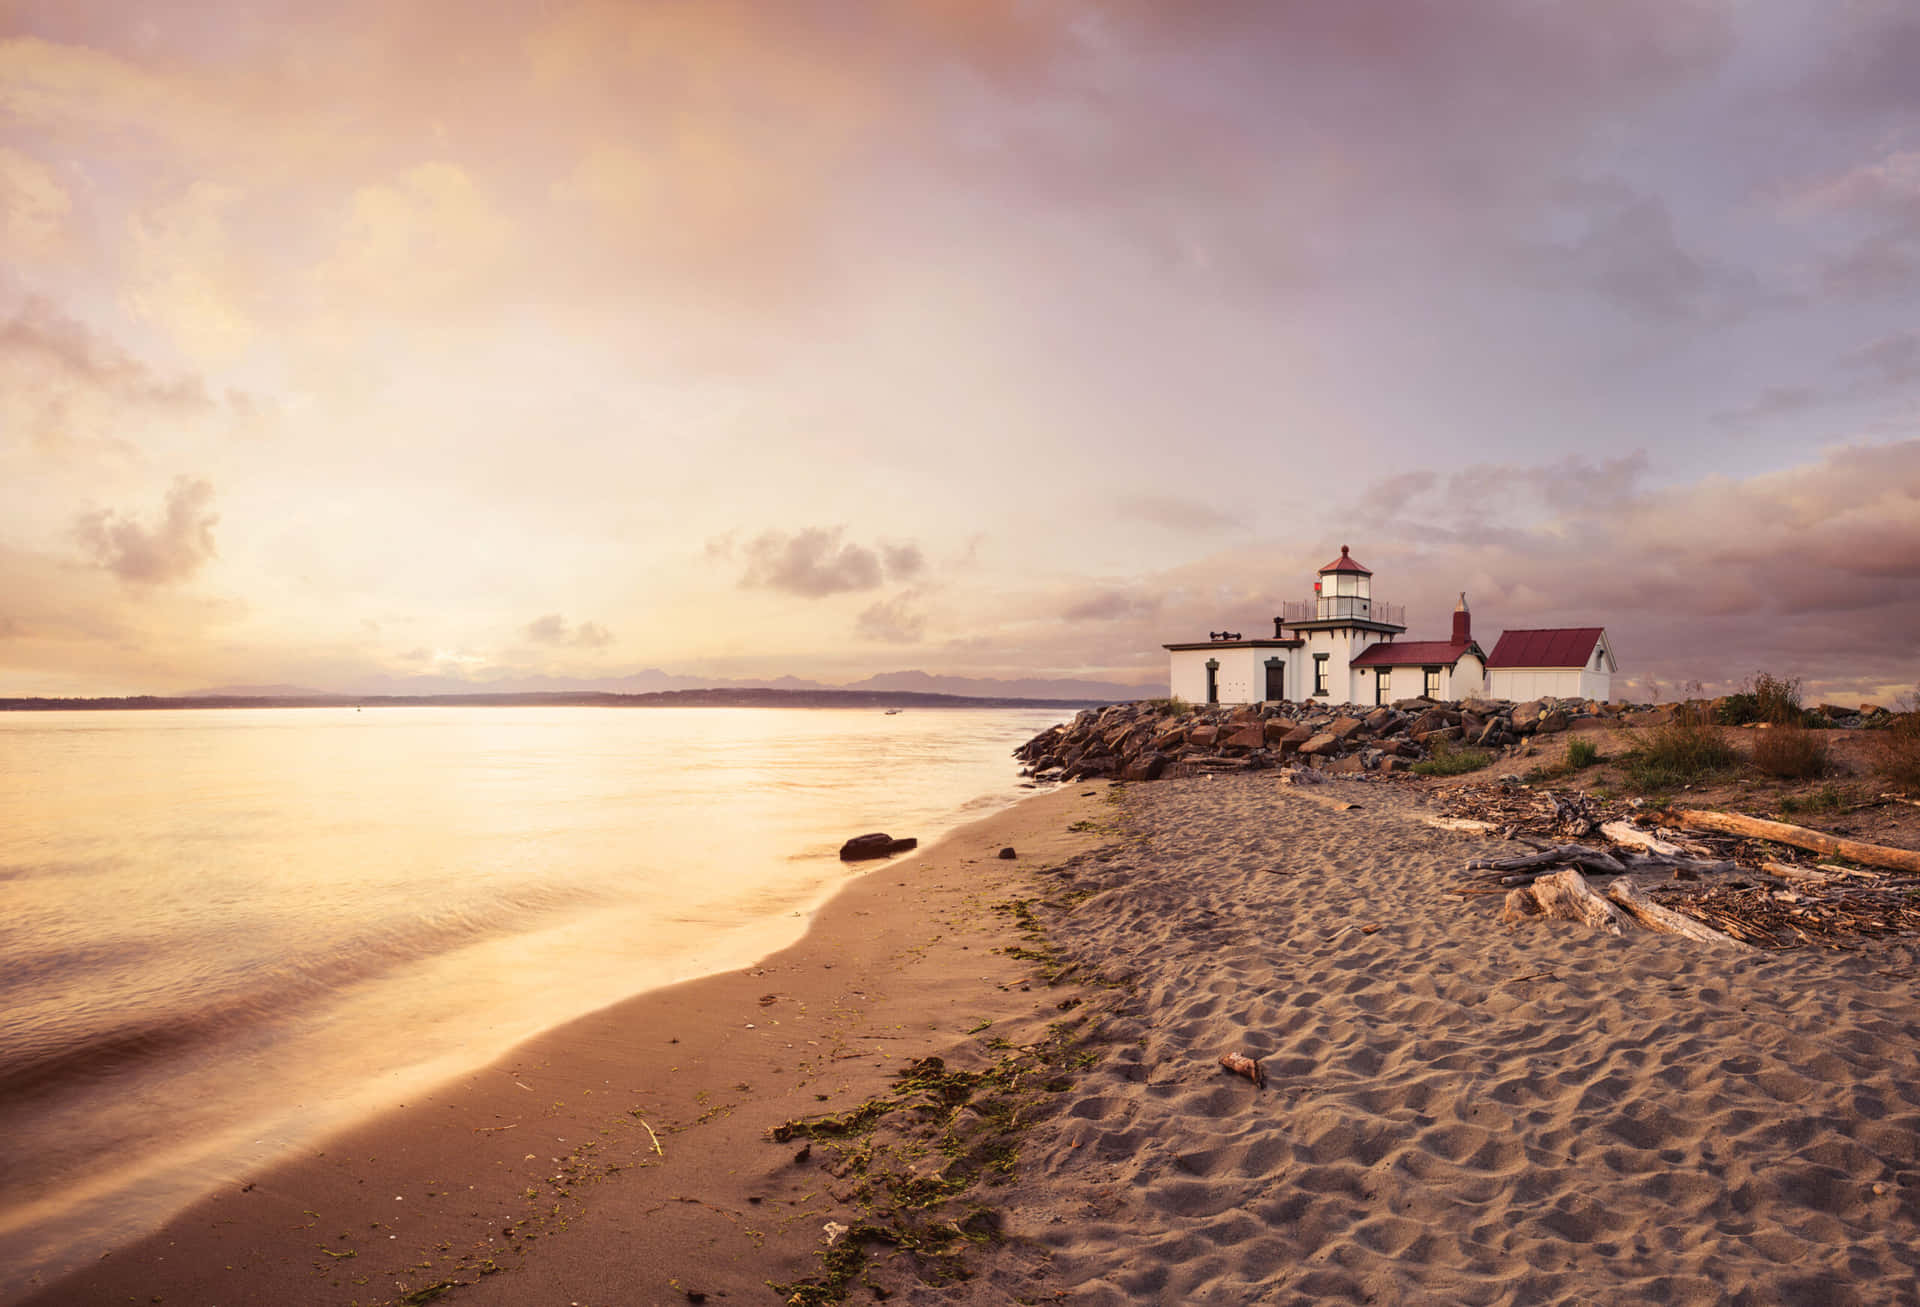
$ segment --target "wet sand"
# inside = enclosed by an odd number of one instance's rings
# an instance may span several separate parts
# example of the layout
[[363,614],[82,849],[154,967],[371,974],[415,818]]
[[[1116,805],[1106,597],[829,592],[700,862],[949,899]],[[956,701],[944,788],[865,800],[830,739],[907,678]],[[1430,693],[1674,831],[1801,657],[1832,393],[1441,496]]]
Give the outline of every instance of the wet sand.
[[[1498,898],[1462,899],[1447,890],[1484,841],[1423,826],[1426,799],[1414,788],[1344,781],[1297,792],[1260,775],[1123,787],[1075,785],[1020,805],[857,881],[827,907],[805,940],[757,967],[647,995],[545,1036],[501,1063],[199,1206],[159,1233],[51,1289],[37,1303],[366,1303],[435,1300],[466,1304],[778,1303],[766,1284],[819,1275],[828,1224],[858,1225],[865,1202],[834,1147],[770,1142],[781,1121],[844,1110],[885,1091],[900,1066],[933,1053],[962,1068],[1043,1038],[1072,1006],[1080,1054],[1022,1121],[1013,1179],[980,1191],[997,1215],[967,1253],[967,1278],[926,1284],[899,1250],[875,1242],[846,1300],[891,1302],[1665,1304],[1920,1303],[1920,960],[1907,942],[1864,953],[1737,954],[1659,935],[1609,936],[1559,921],[1497,926]],[[1048,985],[1007,914],[991,904],[1026,898],[1071,983]],[[1265,1089],[1221,1069],[1219,1054],[1240,1049],[1263,1060]]]

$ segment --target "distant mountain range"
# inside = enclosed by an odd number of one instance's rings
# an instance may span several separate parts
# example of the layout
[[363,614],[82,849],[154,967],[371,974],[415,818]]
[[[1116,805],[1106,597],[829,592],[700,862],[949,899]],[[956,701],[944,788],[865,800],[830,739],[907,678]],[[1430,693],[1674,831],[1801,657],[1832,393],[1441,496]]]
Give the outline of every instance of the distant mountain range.
[[610,678],[510,677],[481,682],[446,676],[374,677],[345,689],[323,689],[284,684],[228,685],[195,690],[178,697],[196,699],[266,698],[286,699],[488,695],[609,693],[631,695],[690,690],[773,690],[795,692],[885,692],[1004,699],[1127,701],[1165,692],[1163,685],[1133,686],[1093,680],[1028,678],[1006,679],[936,676],[916,669],[879,674],[841,686],[789,676],[767,679],[728,679],[681,676],[658,669],[647,669],[630,675]]
[[[898,691],[768,688],[700,688],[629,694],[595,691],[472,692],[448,694],[352,695],[306,693],[289,685],[296,693],[279,695],[212,693],[184,696],[139,696],[104,698],[0,698],[0,711],[141,710],[294,708],[466,707],[523,706],[841,708],[884,708],[893,713],[907,708],[1078,709],[1099,706],[1107,701],[1081,698],[1051,699],[951,695]],[[252,691],[271,687],[224,687]]]

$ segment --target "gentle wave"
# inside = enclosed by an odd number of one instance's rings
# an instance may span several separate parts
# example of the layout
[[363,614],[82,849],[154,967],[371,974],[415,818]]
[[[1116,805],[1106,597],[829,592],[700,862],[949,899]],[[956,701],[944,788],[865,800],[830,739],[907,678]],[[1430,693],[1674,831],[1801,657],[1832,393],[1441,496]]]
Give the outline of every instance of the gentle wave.
[[[608,893],[576,886],[564,889],[523,889],[486,905],[472,905],[366,929],[317,949],[224,977],[221,988],[176,986],[153,975],[165,967],[160,949],[105,946],[57,951],[8,963],[41,984],[7,986],[5,1015],[0,1017],[0,1102],[26,1100],[69,1079],[78,1082],[118,1072],[141,1060],[178,1055],[199,1043],[239,1032],[263,1021],[285,1021],[304,1005],[478,941],[526,931],[533,923],[615,901]],[[130,1014],[104,1013],[113,1024],[73,1030],[74,1004],[33,990],[47,988],[56,976],[69,991],[75,977],[92,972],[117,975],[144,964],[148,987],[191,1001],[191,1010],[149,1009]]]

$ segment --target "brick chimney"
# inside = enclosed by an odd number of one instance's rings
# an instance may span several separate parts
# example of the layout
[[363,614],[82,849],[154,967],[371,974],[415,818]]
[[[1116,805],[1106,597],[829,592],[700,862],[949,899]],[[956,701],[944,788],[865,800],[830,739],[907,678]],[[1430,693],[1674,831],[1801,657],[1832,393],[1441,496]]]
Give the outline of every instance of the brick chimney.
[[1471,642],[1470,617],[1465,593],[1461,592],[1452,620],[1452,644],[1459,645]]

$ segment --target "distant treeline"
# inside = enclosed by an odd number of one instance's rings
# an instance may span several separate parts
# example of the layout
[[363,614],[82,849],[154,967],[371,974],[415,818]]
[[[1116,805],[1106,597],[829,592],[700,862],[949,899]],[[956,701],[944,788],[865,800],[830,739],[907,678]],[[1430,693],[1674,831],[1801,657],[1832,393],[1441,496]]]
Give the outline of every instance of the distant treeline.
[[636,694],[592,692],[370,696],[325,695],[303,696],[212,696],[190,697],[138,696],[103,698],[0,698],[0,711],[153,710],[227,708],[256,708],[448,706],[770,707],[791,708],[1000,708],[1075,709],[1102,705],[1103,701],[974,697],[910,692],[753,689],[694,689]]

